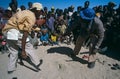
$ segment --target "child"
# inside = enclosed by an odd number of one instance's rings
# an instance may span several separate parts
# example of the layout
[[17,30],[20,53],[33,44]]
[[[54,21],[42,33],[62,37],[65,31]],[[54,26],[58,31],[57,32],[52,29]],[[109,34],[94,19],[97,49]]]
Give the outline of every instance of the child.
[[59,33],[58,32],[59,36],[59,40],[62,44],[64,42],[65,38],[64,36],[63,36],[65,32],[67,27],[66,26],[64,20],[61,20],[58,25],[57,29]]
[[53,45],[51,46],[55,45],[58,45],[57,38],[57,36],[55,32],[53,32],[50,37],[50,43]]
[[61,35],[63,35],[65,32],[67,27],[66,26],[64,20],[61,20],[59,24],[58,25],[58,29]]
[[41,44],[45,46],[49,44],[49,40],[48,29],[47,28],[43,28],[41,29],[42,35],[40,37],[40,41],[43,43]]

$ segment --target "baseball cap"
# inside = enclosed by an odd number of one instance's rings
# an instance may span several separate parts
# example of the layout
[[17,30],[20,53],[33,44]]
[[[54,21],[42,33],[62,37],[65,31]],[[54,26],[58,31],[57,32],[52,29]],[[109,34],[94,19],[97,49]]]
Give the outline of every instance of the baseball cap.
[[35,10],[42,10],[43,8],[42,4],[37,2],[36,2],[32,4],[32,9],[35,8],[37,9]]
[[85,8],[87,9],[81,10],[79,15],[80,15],[82,19],[87,20],[92,20],[95,16],[95,11],[94,10],[90,8]]

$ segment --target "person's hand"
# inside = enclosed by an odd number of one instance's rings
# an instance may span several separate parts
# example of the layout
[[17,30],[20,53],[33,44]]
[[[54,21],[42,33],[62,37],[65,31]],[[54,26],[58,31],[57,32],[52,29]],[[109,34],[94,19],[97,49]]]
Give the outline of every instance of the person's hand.
[[23,59],[26,59],[27,57],[26,52],[24,51],[22,51],[21,55]]
[[95,53],[97,53],[99,48],[96,46],[95,46],[93,50],[93,53],[97,54]]

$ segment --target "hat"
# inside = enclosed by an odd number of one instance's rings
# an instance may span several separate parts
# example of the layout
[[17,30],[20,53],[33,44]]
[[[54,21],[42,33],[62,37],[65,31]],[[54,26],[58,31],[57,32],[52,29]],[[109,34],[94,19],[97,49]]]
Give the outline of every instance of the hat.
[[37,9],[35,10],[42,10],[43,8],[42,4],[37,2],[32,4],[32,9],[35,8]]
[[6,9],[11,11],[11,8],[9,7]]
[[95,16],[95,11],[94,10],[90,8],[87,8],[85,9],[79,12],[81,13],[78,15],[80,15],[82,19],[88,20],[92,20]]
[[51,9],[55,9],[53,5],[51,8]]
[[17,8],[18,13],[20,11],[22,10],[19,8]]
[[109,2],[108,5],[116,7],[115,6],[117,5],[113,2]]

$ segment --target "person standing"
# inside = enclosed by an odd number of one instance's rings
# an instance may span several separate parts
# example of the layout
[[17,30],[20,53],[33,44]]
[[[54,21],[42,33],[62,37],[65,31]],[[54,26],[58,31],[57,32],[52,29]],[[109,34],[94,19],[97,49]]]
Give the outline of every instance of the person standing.
[[31,10],[32,8],[33,3],[32,2],[28,2],[28,10]]
[[8,45],[8,49],[10,53],[10,56],[8,66],[8,73],[11,73],[16,70],[16,66],[18,57],[18,52],[20,47],[22,49],[21,54],[22,58],[25,59],[28,57],[30,58],[32,62],[36,65],[36,67],[38,66],[40,62],[34,52],[33,47],[29,40],[28,36],[29,34],[32,30],[32,28],[36,21],[36,18],[40,16],[40,13],[42,9],[43,8],[41,3],[34,3],[32,6],[31,12],[30,10],[26,10],[18,12],[15,14],[10,18],[5,26],[2,31],[4,35],[6,35]]

